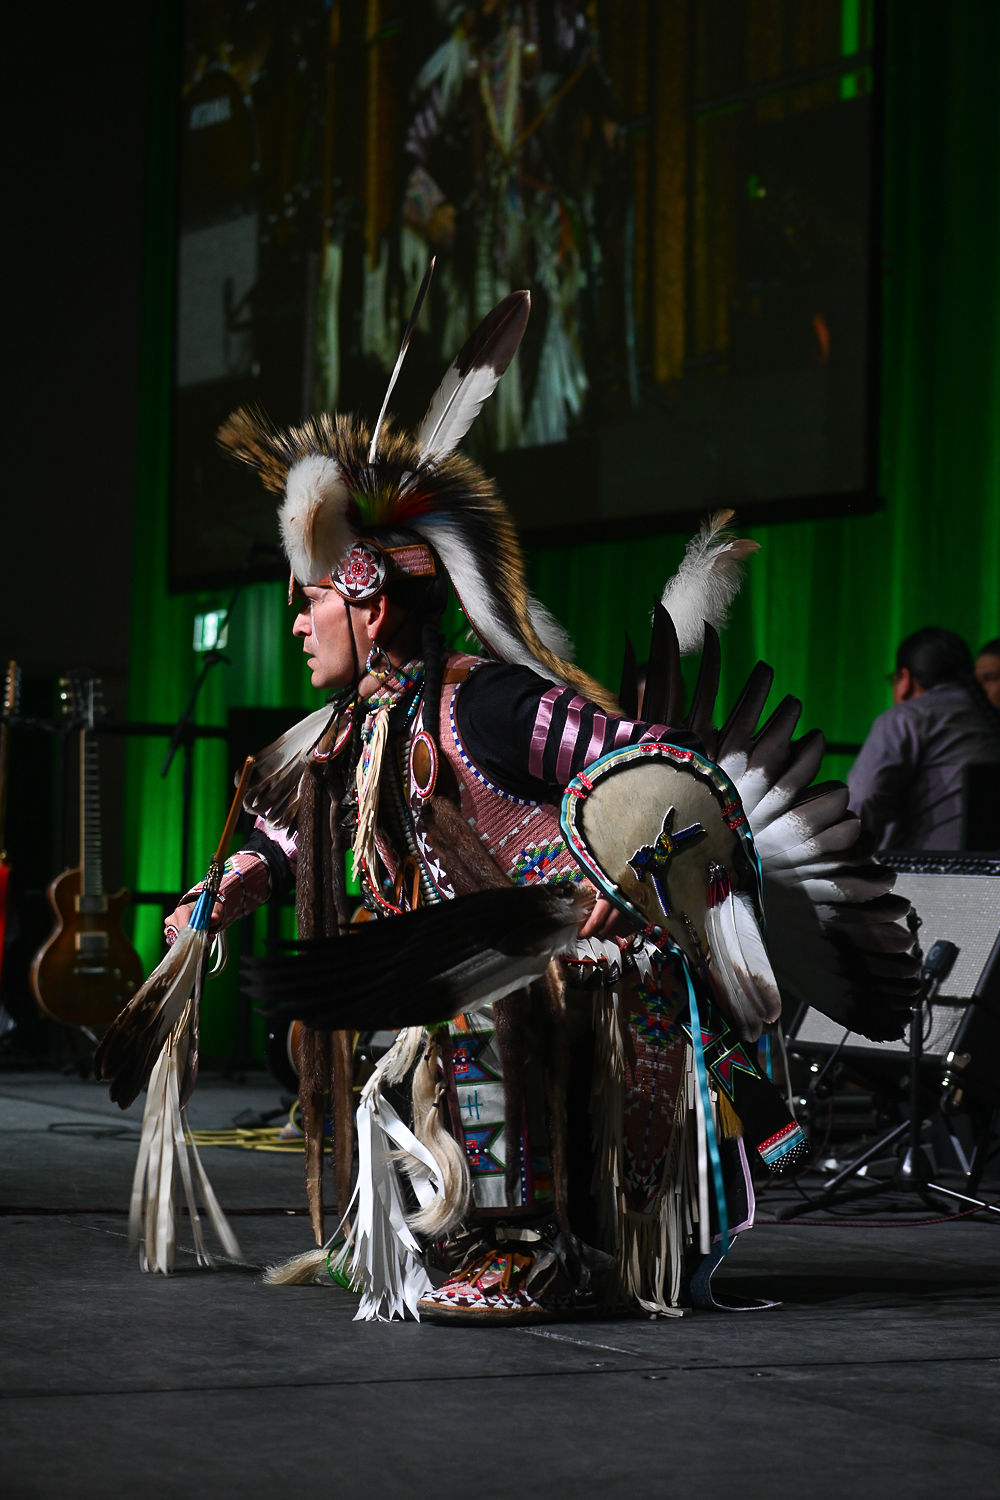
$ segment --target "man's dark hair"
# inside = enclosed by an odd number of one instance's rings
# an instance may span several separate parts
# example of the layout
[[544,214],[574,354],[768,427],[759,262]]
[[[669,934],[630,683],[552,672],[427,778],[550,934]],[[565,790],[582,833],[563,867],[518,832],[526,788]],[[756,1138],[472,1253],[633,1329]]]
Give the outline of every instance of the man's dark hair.
[[927,626],[909,635],[898,647],[896,662],[897,670],[907,669],[924,691],[945,682],[967,682],[973,671],[973,662],[968,644],[956,633],[943,627]]
[[1000,636],[988,641],[981,646],[977,655],[981,656],[985,655],[1000,656]]

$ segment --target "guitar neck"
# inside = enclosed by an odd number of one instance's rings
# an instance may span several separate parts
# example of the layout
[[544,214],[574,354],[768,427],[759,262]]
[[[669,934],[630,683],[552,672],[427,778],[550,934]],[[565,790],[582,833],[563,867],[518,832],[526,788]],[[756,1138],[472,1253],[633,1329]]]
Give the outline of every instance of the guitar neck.
[[[6,860],[6,847],[5,836],[9,759],[10,727],[5,719],[0,725],[0,861]],[[11,660],[8,667],[4,700],[4,711],[7,716],[17,711],[20,671],[16,662]]]
[[9,745],[9,728],[5,722],[0,725],[0,863],[6,859],[6,847],[5,834]]
[[101,898],[103,894],[103,877],[98,744],[96,735],[86,728],[80,731],[80,846],[81,898]]

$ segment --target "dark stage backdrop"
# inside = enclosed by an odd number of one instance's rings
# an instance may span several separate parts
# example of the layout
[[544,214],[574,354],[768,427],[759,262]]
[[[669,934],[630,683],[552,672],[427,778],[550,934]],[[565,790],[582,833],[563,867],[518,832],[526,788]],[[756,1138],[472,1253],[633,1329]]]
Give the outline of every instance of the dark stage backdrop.
[[[1000,52],[1000,8],[990,0],[889,0],[887,15],[881,478],[883,513],[759,526],[750,532],[762,543],[724,641],[723,698],[731,695],[757,656],[773,663],[779,689],[804,699],[804,725],[820,724],[834,741],[860,741],[875,714],[887,705],[885,678],[899,637],[925,623],[951,625],[977,646],[1000,626],[1000,341],[1000,100],[995,87],[995,61]],[[162,97],[153,102],[161,155],[149,171],[139,493],[130,715],[137,720],[174,720],[188,698],[199,664],[190,646],[195,612],[224,602],[224,593],[167,594],[164,562],[168,544],[173,263],[169,163],[175,79],[161,77]],[[533,587],[574,636],[582,665],[608,682],[617,682],[624,629],[639,643],[647,633],[650,607],[684,548],[681,534],[575,546],[569,533],[562,545],[531,549],[529,563]],[[190,868],[180,869],[181,764],[160,778],[164,746],[133,747],[128,774],[126,879],[133,889],[177,889],[204,873],[228,805],[226,746],[206,742],[195,748]],[[226,663],[215,666],[198,700],[197,722],[225,726],[231,709],[286,708],[289,720],[314,703],[278,583],[261,583],[244,591],[232,620]],[[235,1009],[231,975],[208,985],[203,1042],[208,1055],[232,1055]],[[160,955],[159,923],[150,911],[140,918],[138,939],[149,964]],[[831,775],[847,770],[843,761],[830,763]]]
[[686,524],[712,506],[737,505],[746,521],[836,514],[877,505],[874,348],[879,280],[879,98],[875,81],[879,0],[819,0],[775,6],[768,0],[661,0],[624,7],[612,0],[441,8],[427,0],[257,0],[184,0],[179,92],[176,349],[170,578],[179,591],[216,584],[242,568],[266,578],[273,505],[215,445],[217,426],[238,405],[260,406],[281,426],[319,410],[348,409],[372,418],[378,409],[412,299],[433,250],[438,268],[392,403],[403,425],[417,420],[449,360],[483,313],[513,287],[530,287],[534,306],[519,356],[469,436],[467,450],[493,465],[517,522],[531,543],[624,537]]

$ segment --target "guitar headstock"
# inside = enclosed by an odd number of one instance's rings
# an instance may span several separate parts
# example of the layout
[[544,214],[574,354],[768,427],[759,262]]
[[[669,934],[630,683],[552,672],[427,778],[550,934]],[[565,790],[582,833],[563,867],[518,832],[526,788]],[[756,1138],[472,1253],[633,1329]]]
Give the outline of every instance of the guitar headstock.
[[21,669],[15,660],[9,660],[5,683],[3,711],[5,717],[12,717],[19,712],[20,704]]
[[104,703],[101,682],[97,676],[83,669],[74,669],[59,678],[59,698],[61,711],[71,727],[78,727],[88,730],[93,730],[98,721],[107,717],[108,711]]

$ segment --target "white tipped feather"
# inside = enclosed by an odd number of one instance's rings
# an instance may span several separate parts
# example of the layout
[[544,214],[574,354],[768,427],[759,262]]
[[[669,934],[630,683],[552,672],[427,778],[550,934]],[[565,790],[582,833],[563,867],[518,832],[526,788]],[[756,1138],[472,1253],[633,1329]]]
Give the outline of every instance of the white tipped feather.
[[[754,787],[749,798],[745,796],[743,781],[739,784],[740,795],[754,835],[780,817],[814,779],[818,773],[825,751],[825,739],[817,734],[795,756],[787,768],[783,770],[761,796]],[[790,746],[789,758],[793,753]]]
[[755,1041],[760,1037],[763,1023],[776,1021],[781,1012],[780,996],[751,903],[744,894],[730,892],[725,899],[709,909],[706,915],[706,933],[710,947],[712,968],[721,983],[737,1028],[746,1041]]
[[706,519],[698,533],[688,544],[678,571],[665,587],[661,600],[675,625],[681,654],[688,654],[700,648],[704,640],[704,624],[707,620],[718,631],[724,626],[729,608],[742,583],[742,560],[760,548],[756,542],[737,538],[723,528],[733,519],[734,511],[723,510]]
[[471,426],[479,412],[498,384],[500,375],[489,366],[481,366],[463,375],[452,364],[433,398],[417,435],[423,463],[439,460],[452,453]]
[[284,499],[279,511],[279,523],[282,541],[294,577],[301,583],[318,583],[336,567],[350,546],[353,536],[346,517],[350,494],[339,465],[332,457],[313,453],[301,459],[288,472]]
[[485,317],[459,352],[432,398],[417,434],[421,465],[438,461],[453,452],[472,424],[484,403],[492,393],[517,350],[526,326],[530,310],[530,296],[525,290],[509,294]]
[[770,874],[789,869],[801,869],[810,865],[813,861],[821,862],[833,855],[843,855],[857,843],[859,829],[853,814],[825,827],[817,825],[806,816],[799,816],[793,808],[755,837],[755,845],[762,863]]

